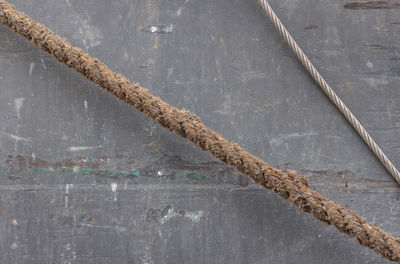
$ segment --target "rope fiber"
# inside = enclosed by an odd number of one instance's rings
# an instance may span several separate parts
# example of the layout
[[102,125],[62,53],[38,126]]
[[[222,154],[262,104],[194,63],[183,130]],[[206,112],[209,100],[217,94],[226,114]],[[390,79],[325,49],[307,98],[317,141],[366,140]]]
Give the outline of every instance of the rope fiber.
[[354,115],[338,96],[331,87],[325,80],[311,62],[285,27],[271,7],[267,1],[268,0],[258,0],[259,3],[264,11],[268,16],[273,24],[288,44],[294,53],[312,77],[329,98],[346,118],[360,136],[373,152],[383,165],[396,181],[400,184],[400,173],[362,125]]
[[252,155],[238,145],[228,141],[219,134],[204,125],[199,118],[190,112],[171,106],[142,87],[137,83],[132,83],[122,75],[111,71],[108,67],[97,59],[91,57],[81,49],[74,47],[66,40],[54,34],[51,30],[36,22],[30,17],[19,11],[5,0],[0,0],[0,22],[7,26],[44,51],[52,55],[59,61],[74,69],[85,77],[145,114],[156,122],[190,141],[200,148],[210,153],[214,158],[234,167],[251,178],[258,184],[274,192],[296,206],[300,211],[311,213],[319,220],[335,227],[340,231],[354,238],[361,244],[371,248],[389,260],[400,261],[400,239],[384,231],[363,219],[358,214],[327,199],[317,192],[311,189],[304,177],[297,177],[294,172],[287,173],[272,167],[267,163],[259,158]]

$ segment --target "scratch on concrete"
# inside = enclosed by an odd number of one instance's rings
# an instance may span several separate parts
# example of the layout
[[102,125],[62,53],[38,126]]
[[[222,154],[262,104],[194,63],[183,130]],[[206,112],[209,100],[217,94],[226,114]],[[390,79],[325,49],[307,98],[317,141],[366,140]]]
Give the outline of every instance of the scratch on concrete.
[[92,224],[87,224],[81,223],[83,224],[79,224],[82,226],[96,228],[109,229],[113,229],[119,232],[125,232],[126,230],[127,229],[123,226],[118,225],[112,226],[108,226]]
[[47,69],[47,68],[43,59],[44,58],[39,59],[41,60],[42,66],[46,71]]
[[72,146],[68,147],[67,151],[71,152],[75,152],[82,151],[91,150],[95,149],[100,148],[103,146],[101,145],[97,146]]
[[30,65],[29,70],[29,75],[32,75],[32,73],[35,67],[35,63],[33,61]]
[[272,138],[269,142],[270,144],[275,146],[283,144],[285,139],[286,140],[296,138],[313,136],[317,136],[319,134],[312,132],[308,132],[310,133],[294,133],[283,135],[279,137]]
[[391,4],[386,1],[370,1],[368,2],[351,2],[344,5],[344,8],[352,10],[369,9],[393,9],[400,8],[400,4],[399,3],[395,3]]
[[27,138],[21,137],[14,135],[2,132],[0,132],[0,135],[3,135],[9,137],[9,138],[14,140],[17,141],[21,141],[30,142],[31,140]]

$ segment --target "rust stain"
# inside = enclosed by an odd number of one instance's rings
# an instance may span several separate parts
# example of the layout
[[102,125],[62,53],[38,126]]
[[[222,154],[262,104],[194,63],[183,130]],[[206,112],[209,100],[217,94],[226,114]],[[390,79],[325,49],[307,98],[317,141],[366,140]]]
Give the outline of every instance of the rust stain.
[[389,3],[386,1],[370,1],[368,2],[351,2],[344,5],[344,8],[352,10],[369,9],[393,9],[400,8],[400,3]]

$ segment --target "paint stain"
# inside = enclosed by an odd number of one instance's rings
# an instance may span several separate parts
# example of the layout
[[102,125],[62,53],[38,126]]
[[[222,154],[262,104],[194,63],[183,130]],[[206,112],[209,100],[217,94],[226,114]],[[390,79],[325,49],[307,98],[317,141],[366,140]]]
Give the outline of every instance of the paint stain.
[[351,2],[344,5],[344,8],[347,9],[353,10],[368,9],[393,9],[400,8],[400,4],[398,3],[393,3],[391,4],[386,1],[371,1],[367,2]]
[[[246,187],[249,183],[246,176],[244,176],[230,168],[216,162],[196,163],[191,163],[183,160],[177,156],[173,156],[165,155],[160,158],[145,162],[141,161],[135,162],[129,155],[118,155],[112,159],[106,156],[101,156],[90,158],[81,156],[74,159],[67,159],[56,161],[51,161],[43,160],[36,156],[28,155],[13,154],[8,156],[7,160],[0,164],[0,175],[6,175],[11,180],[15,181],[21,179],[25,173],[40,175],[79,175],[83,177],[90,176],[104,177],[114,179],[138,180],[146,182],[151,178],[158,178],[161,182],[170,181],[191,184],[203,184],[211,182],[215,183],[239,185],[241,187]],[[0,131],[0,136],[4,135]]]
[[151,34],[155,33],[162,34],[169,33],[173,32],[174,28],[174,25],[170,24],[172,25],[146,25],[139,28],[140,31],[147,33],[151,33]]
[[62,167],[52,168],[54,167],[42,168],[36,168],[35,167],[34,172],[38,174],[51,173],[57,172],[65,174],[93,174],[101,175],[122,176],[132,176],[139,177],[140,173],[137,171],[133,172],[116,170],[98,169],[80,168],[79,166],[75,166],[72,168]]
[[182,13],[182,7],[180,7],[176,12],[176,16],[180,16]]
[[112,184],[111,182],[111,187],[112,191],[114,194],[114,201],[117,201],[117,193],[116,193],[118,185],[117,183],[113,182]]
[[16,242],[13,242],[11,246],[11,249],[15,249],[19,247],[18,246]]
[[[89,150],[97,149],[102,147],[102,145],[98,145],[100,146],[72,146],[68,147],[67,151],[72,152],[84,151]],[[85,105],[85,109],[87,107],[87,103],[83,105]]]
[[303,29],[306,30],[313,30],[318,28],[318,25],[312,24],[307,26]]
[[117,183],[111,183],[111,188],[113,193],[114,192],[115,193],[117,189],[118,185]]
[[192,175],[190,175],[190,177],[196,179],[200,180],[204,177],[202,175],[194,174]]
[[64,201],[65,208],[68,208],[69,196],[69,191],[71,187],[72,189],[73,185],[74,184],[66,184],[65,190]]
[[201,210],[195,211],[188,211],[184,209],[174,209],[172,205],[167,205],[165,208],[161,209],[157,209],[151,208],[147,211],[146,218],[146,222],[149,223],[165,224],[165,223],[174,218],[178,218],[181,217],[186,218],[190,220],[194,223],[199,223],[203,217],[207,215],[206,211]]
[[24,102],[26,98],[24,97],[20,97],[15,99],[14,100],[15,110],[17,114],[17,117],[20,118],[20,113],[23,106]]
[[59,226],[69,229],[76,228],[81,228],[82,226],[89,225],[95,225],[96,223],[95,219],[93,217],[86,215],[82,214],[84,215],[53,215],[52,218]]

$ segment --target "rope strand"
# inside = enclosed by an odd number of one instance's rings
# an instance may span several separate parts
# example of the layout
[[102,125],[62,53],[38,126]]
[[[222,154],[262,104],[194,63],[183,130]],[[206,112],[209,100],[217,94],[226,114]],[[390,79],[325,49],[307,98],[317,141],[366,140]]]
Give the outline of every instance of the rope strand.
[[28,16],[17,10],[5,0],[0,0],[0,22],[12,29],[35,45],[53,56],[59,61],[74,69],[85,77],[145,114],[156,122],[190,141],[200,148],[208,152],[215,158],[234,167],[251,178],[258,184],[273,191],[296,206],[301,211],[311,213],[319,220],[335,227],[340,231],[354,238],[361,244],[371,248],[389,260],[400,261],[400,239],[382,230],[368,222],[353,211],[345,208],[327,199],[317,192],[311,189],[304,177],[298,177],[292,172],[286,173],[271,166],[259,158],[252,155],[238,145],[228,141],[219,134],[204,125],[199,118],[190,112],[177,109],[154,95],[137,83],[132,83],[122,75],[111,71],[108,67],[97,59],[91,57],[81,49],[74,47],[64,39],[54,34],[51,30],[36,22]]
[[288,31],[280,20],[267,1],[268,0],[257,0],[274,25],[279,32],[288,44],[294,53],[312,77],[329,98],[346,118],[360,136],[373,152],[383,165],[396,181],[400,184],[400,173],[393,164],[354,115],[325,80],[314,66]]

